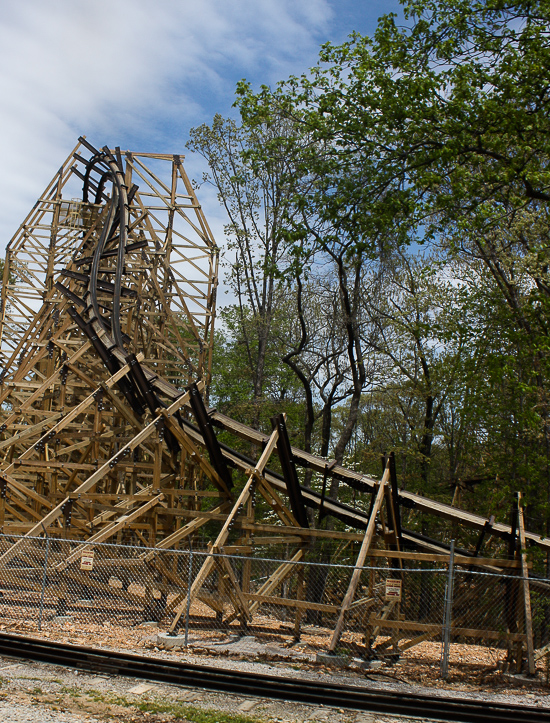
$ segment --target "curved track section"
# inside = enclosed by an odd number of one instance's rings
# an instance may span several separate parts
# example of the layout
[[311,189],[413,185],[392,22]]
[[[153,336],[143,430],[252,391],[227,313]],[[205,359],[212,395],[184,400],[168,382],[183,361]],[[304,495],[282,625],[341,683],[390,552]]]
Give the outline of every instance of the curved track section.
[[[289,579],[294,567],[283,564],[262,585],[225,568],[220,572],[215,552],[251,556],[268,548],[271,556],[303,564],[317,539],[336,546],[345,539],[359,548],[348,589],[331,589],[331,629],[337,617],[329,650],[335,651],[375,534],[383,544],[396,572],[412,550],[448,554],[446,543],[402,529],[401,512],[411,508],[443,519],[451,527],[465,526],[478,531],[476,553],[460,548],[461,564],[528,576],[524,550],[528,542],[550,553],[550,539],[520,529],[399,489],[390,457],[380,481],[290,446],[284,415],[275,416],[270,436],[206,407],[204,389],[208,380],[215,299],[217,251],[179,156],[171,156],[169,180],[158,178],[156,165],[164,158],[96,148],[80,138],[86,156],[74,152],[75,167],[66,164],[8,250],[1,295],[0,354],[4,368],[0,380],[0,531],[19,538],[0,540],[0,568],[37,570],[28,539],[40,536],[85,540],[88,546],[116,541],[142,547],[138,565],[123,572],[131,580],[141,568],[148,581],[147,595],[154,595],[156,584],[178,590],[170,604],[164,599],[166,615],[172,615],[171,631],[177,629],[187,604],[201,596],[215,612],[246,624],[261,604],[281,604],[275,589],[286,580],[292,590],[298,628],[304,583]],[[207,555],[190,585],[178,569],[167,570],[156,557],[157,550],[182,549],[210,541]],[[297,466],[316,472],[325,491],[332,477],[359,492],[357,508],[301,485]],[[49,560],[61,608],[67,595],[63,575],[76,576],[80,584],[100,585],[93,575],[84,578],[79,567],[80,553],[76,548],[66,559]],[[491,633],[494,638],[525,642],[533,665],[533,649],[519,603]],[[9,312],[11,273],[24,279],[22,302],[30,318],[26,328]],[[487,532],[507,542],[507,559],[475,558]],[[312,525],[313,512],[337,518],[356,531],[341,532]],[[217,602],[212,594],[222,574],[230,581],[230,603]],[[82,183],[82,200],[63,198],[62,190],[78,177]],[[230,445],[222,444],[215,430],[222,430]],[[236,450],[243,439],[249,456]],[[548,582],[536,581],[539,589],[550,590]],[[257,495],[265,506],[255,513]],[[39,297],[42,305],[29,314]],[[14,258],[27,259],[17,267]]]

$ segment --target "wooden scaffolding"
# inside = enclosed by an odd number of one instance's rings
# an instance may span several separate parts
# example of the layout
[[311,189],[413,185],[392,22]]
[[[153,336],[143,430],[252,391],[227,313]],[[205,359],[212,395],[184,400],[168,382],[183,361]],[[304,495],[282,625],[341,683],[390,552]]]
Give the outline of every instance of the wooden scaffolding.
[[[223,575],[232,602],[227,620],[238,618],[245,626],[263,603],[291,605],[298,611],[328,608],[325,604],[305,599],[301,582],[291,604],[273,594],[282,581],[297,570],[313,540],[348,540],[360,543],[355,569],[336,606],[337,615],[330,650],[336,651],[349,611],[363,604],[357,597],[358,582],[367,558],[377,553],[395,561],[397,576],[403,560],[412,555],[449,558],[446,546],[403,530],[400,517],[402,505],[418,510],[516,542],[516,528],[398,489],[394,462],[388,456],[380,481],[291,447],[283,414],[273,418],[273,433],[266,435],[207,407],[205,392],[211,372],[218,250],[180,157],[95,148],[82,138],[7,247],[3,272],[0,325],[0,532],[17,537],[0,555],[0,567],[9,565],[25,548],[26,539],[42,535],[87,541],[90,550],[97,542],[126,542],[146,547],[141,559],[182,592],[170,603],[171,631],[178,629],[185,605],[202,593],[210,575]],[[288,561],[280,564],[258,592],[252,593],[217,553],[253,554],[255,546],[284,544],[292,548]],[[154,551],[185,547],[207,525],[211,536],[207,555],[190,588],[176,571],[165,568]],[[298,466],[340,480],[371,500],[370,509],[354,509],[300,484]],[[241,438],[260,451],[254,460],[218,442],[215,427]],[[310,526],[311,510],[340,519],[349,527],[345,532]],[[392,626],[398,631],[407,627],[391,605],[372,621],[373,629]],[[520,528],[521,538],[550,552],[550,541]],[[275,518],[270,523],[256,517],[256,499],[261,497]],[[67,571],[82,554],[81,549],[56,566]],[[515,566],[527,571],[525,559],[503,561],[499,570]],[[499,561],[477,558],[471,564],[495,568]]]

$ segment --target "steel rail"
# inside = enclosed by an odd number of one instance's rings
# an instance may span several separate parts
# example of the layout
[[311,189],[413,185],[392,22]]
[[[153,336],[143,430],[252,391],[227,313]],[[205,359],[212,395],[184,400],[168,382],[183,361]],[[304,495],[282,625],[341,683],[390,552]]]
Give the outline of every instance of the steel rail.
[[[118,218],[119,222],[118,252],[115,269],[115,278],[112,313],[112,330],[115,343],[121,350],[125,351],[120,322],[120,306],[122,279],[124,267],[124,259],[126,251],[126,246],[128,219],[128,203],[127,190],[124,182],[122,164],[113,157],[108,148],[104,147],[104,152],[111,171],[113,182],[113,189],[117,189]],[[119,148],[116,155],[120,156]]]
[[98,673],[145,679],[168,684],[222,691],[235,694],[292,701],[304,704],[325,705],[378,713],[460,723],[547,723],[550,718],[550,708],[526,706],[478,700],[474,701],[448,697],[389,691],[337,683],[328,683],[216,668],[87,647],[70,645],[0,632],[0,655],[11,658],[25,659]]

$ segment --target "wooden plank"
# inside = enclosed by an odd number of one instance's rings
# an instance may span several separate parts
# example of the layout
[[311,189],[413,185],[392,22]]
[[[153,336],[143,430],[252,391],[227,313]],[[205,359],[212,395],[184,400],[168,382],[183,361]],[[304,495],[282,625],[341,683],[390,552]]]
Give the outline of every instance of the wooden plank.
[[281,521],[285,526],[289,525],[295,528],[300,526],[293,514],[283,502],[277,493],[265,479],[264,477],[259,477],[257,490],[275,512]]
[[535,651],[534,658],[535,662],[543,658],[548,655],[550,655],[550,642],[544,646]]
[[[139,433],[110,459],[105,462],[100,468],[71,493],[72,498],[88,491],[112,469],[111,463],[114,457],[123,458],[125,453],[132,450],[148,438],[156,429],[156,418]],[[69,496],[61,502],[39,522],[28,531],[25,536],[16,542],[10,549],[0,556],[0,565],[8,563],[17,553],[20,546],[24,543],[25,537],[38,535],[62,514],[62,509]],[[167,410],[169,414],[175,413],[186,401],[188,394],[184,394],[171,405]],[[109,379],[107,383],[112,385],[129,371],[129,365],[125,366]],[[109,516],[115,513],[104,513]],[[94,397],[90,395],[91,401]]]
[[[482,530],[488,519],[474,513],[400,489],[399,494],[399,500],[412,508],[447,519],[458,522],[472,528]],[[264,444],[268,436],[217,411],[211,414],[211,418],[223,428],[250,442],[260,445]],[[375,479],[366,475],[348,469],[336,464],[332,469],[333,474],[353,487],[355,483],[363,486],[373,491],[377,483]],[[327,460],[292,446],[292,455],[298,463],[323,474]],[[550,538],[544,538],[537,534],[526,531],[526,538],[545,550],[550,551]],[[510,525],[495,522],[491,531],[507,540],[510,533]],[[278,483],[277,488],[284,492],[284,483]],[[307,497],[307,490],[302,489],[302,493]]]
[[186,449],[189,454],[194,455],[198,463],[202,470],[217,487],[226,495],[230,498],[231,494],[224,481],[221,477],[195,445],[190,438],[173,419],[171,419],[163,409],[161,413],[167,422],[169,428],[181,445]]
[[[248,498],[257,475],[261,474],[276,444],[279,431],[275,430],[272,435],[270,441],[266,446],[255,468],[251,472],[247,481],[235,503],[213,545],[209,554],[205,560],[194,581],[188,594],[190,600],[192,601],[202,587],[214,564],[214,559],[212,555],[220,550],[223,546],[229,534],[229,530],[237,514],[240,507]],[[184,609],[183,603],[177,611],[169,631],[172,632],[176,629]]]
[[[387,620],[377,617],[373,614],[370,619],[370,623],[384,629],[397,629],[415,631],[426,631],[431,633],[430,638],[442,632],[443,626],[438,624],[419,623],[411,621],[393,620]],[[451,635],[491,640],[502,640],[525,643],[527,637],[523,634],[499,632],[500,631],[481,630],[457,627],[451,626]]]
[[[367,557],[394,559],[429,562],[449,562],[449,555],[398,551],[388,550],[370,550]],[[516,568],[521,567],[521,563],[516,560],[506,560],[497,558],[475,557],[459,555],[455,555],[454,559],[456,564],[463,566],[492,566],[504,568]],[[528,565],[532,568],[532,562]]]
[[524,515],[521,492],[518,492],[518,523],[520,543],[520,557],[522,569],[522,585],[524,601],[524,613],[528,670],[530,675],[535,675],[535,664],[531,604],[528,571],[526,552],[526,543],[524,521]]
[[70,555],[61,563],[55,568],[58,570],[63,570],[75,560],[79,558],[84,552],[93,548],[95,543],[103,542],[111,537],[121,529],[140,517],[156,505],[163,499],[163,495],[159,494],[154,498],[146,502],[135,510],[126,515],[124,515],[116,522],[105,528],[88,539],[86,545],[78,547],[76,551]]
[[[303,564],[298,566],[296,585],[297,588],[296,593],[296,603],[303,603],[305,598],[306,591],[305,586],[305,572]],[[301,636],[301,622],[303,614],[303,608],[298,604],[295,611],[294,632],[293,636],[295,641],[299,641]]]
[[280,535],[298,535],[302,538],[313,537],[322,537],[328,539],[362,541],[365,534],[344,532],[332,530],[323,530],[307,528],[294,527],[282,527],[279,525],[270,525],[252,522],[241,522],[240,527],[244,530],[249,530],[253,532],[268,532]]
[[[25,425],[24,430],[19,433],[12,436],[1,442],[0,443],[0,450],[21,442],[32,437],[53,421],[60,419],[64,415],[60,412],[57,412],[45,417],[39,422],[33,425]],[[8,427],[8,421],[4,424]],[[17,418],[18,415],[11,415]],[[12,428],[16,425],[10,425]]]
[[353,599],[375,530],[375,520],[384,498],[386,485],[388,482],[390,473],[389,469],[389,465],[387,465],[378,490],[371,512],[369,521],[357,559],[354,571],[351,578],[350,583],[342,604],[340,613],[329,647],[329,651],[334,652],[340,639],[343,630],[346,612],[353,601]]
[[301,537],[295,536],[290,536],[286,537],[282,536],[279,537],[275,536],[265,537],[261,537],[253,536],[254,546],[261,546],[265,545],[270,546],[274,545],[291,544],[300,544],[304,541]]
[[96,465],[73,462],[58,462],[51,460],[21,460],[19,459],[14,462],[15,467],[19,470],[19,468],[35,468],[46,469],[73,470],[75,469],[85,471],[96,470]]
[[403,652],[425,641],[433,639],[437,635],[441,635],[442,631],[442,627],[439,631],[429,632],[416,637],[405,642],[399,645],[399,651]]
[[350,605],[349,610],[351,610],[368,605],[370,606],[376,602],[376,597],[366,597],[355,601]]
[[[228,516],[209,554],[206,558],[193,583],[189,594],[191,602],[199,592],[214,564],[213,552],[217,552],[224,544],[229,533],[230,526],[240,507],[246,500],[250,494],[251,488],[255,478],[252,473],[248,480]],[[180,618],[184,611],[184,607],[180,606],[172,623],[169,632],[173,632],[176,628]]]
[[341,609],[337,606],[319,603],[310,602],[306,600],[302,600],[291,598],[283,598],[251,593],[243,593],[244,597],[250,600],[258,602],[262,604],[269,604],[307,610],[312,610],[329,613],[337,614]]
[[[299,549],[294,555],[291,560],[280,565],[268,579],[259,589],[257,594],[266,596],[274,589],[285,580],[285,578],[295,570],[296,564],[303,556],[303,550]],[[250,611],[251,615],[257,610],[261,603],[258,601],[254,601],[250,606]],[[232,615],[225,621],[228,625],[235,619],[236,615]]]
[[[23,453],[17,460],[24,460],[31,456],[39,444],[46,443],[54,436],[67,426],[90,406],[95,400],[95,390],[79,404],[70,411],[45,434]],[[106,385],[111,387],[126,375],[129,371],[129,365],[125,365],[105,382]],[[16,464],[12,463],[2,473],[9,474],[14,468]],[[138,357],[144,358],[141,352]]]
[[233,591],[234,605],[236,608],[235,612],[237,612],[243,622],[250,620],[251,616],[245,597],[235,576],[233,569],[229,560],[225,555],[217,559],[222,569],[224,569],[231,585],[229,589]]

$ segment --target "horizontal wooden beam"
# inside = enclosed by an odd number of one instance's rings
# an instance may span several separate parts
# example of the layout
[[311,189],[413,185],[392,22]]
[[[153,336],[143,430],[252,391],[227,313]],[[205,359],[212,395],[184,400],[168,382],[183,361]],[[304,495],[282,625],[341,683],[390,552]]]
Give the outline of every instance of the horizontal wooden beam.
[[[388,620],[382,618],[378,618],[373,614],[370,618],[369,623],[384,629],[397,629],[405,631],[421,631],[432,632],[439,635],[442,632],[443,626],[438,624],[420,623],[421,622]],[[461,636],[492,640],[501,640],[526,643],[526,635],[515,633],[508,633],[496,631],[461,628],[451,626],[451,636]]]
[[289,598],[273,597],[264,595],[248,593],[243,593],[243,596],[249,600],[257,602],[261,604],[266,604],[311,610],[335,614],[339,612],[340,608],[337,606]]

